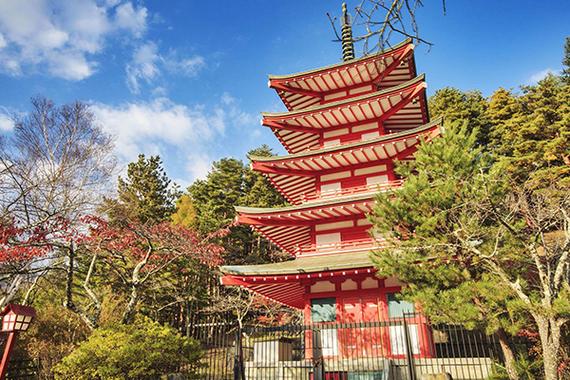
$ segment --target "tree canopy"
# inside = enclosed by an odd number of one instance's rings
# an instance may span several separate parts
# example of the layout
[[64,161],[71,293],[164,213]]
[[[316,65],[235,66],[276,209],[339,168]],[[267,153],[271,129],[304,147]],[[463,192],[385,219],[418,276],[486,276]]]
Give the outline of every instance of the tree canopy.
[[[372,217],[376,230],[388,237],[389,248],[375,253],[374,259],[381,275],[397,277],[405,282],[404,296],[418,303],[430,318],[439,321],[461,323],[468,327],[481,326],[492,332],[516,334],[523,326],[530,326],[538,332],[546,377],[554,380],[560,355],[562,327],[567,325],[570,315],[569,255],[570,245],[569,214],[570,190],[568,158],[570,151],[570,112],[568,98],[570,88],[560,77],[549,75],[534,86],[524,86],[520,95],[500,88],[488,100],[452,89],[439,90],[430,101],[436,113],[442,113],[455,122],[445,122],[445,131],[442,137],[420,147],[413,162],[399,166],[398,171],[407,179],[402,188],[391,194],[379,194],[377,206]],[[514,358],[503,333],[504,355]],[[516,378],[512,362],[509,377]]]

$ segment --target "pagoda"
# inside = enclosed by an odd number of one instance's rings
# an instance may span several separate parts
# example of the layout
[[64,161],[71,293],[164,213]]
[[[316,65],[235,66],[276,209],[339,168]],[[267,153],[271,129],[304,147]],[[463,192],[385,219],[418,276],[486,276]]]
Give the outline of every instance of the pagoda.
[[[345,323],[381,321],[402,317],[404,312],[413,311],[414,306],[395,297],[403,285],[395,278],[378,278],[370,258],[370,251],[381,249],[383,238],[370,233],[371,224],[367,218],[374,206],[376,192],[397,189],[403,181],[394,171],[395,160],[411,160],[421,141],[429,141],[440,134],[441,120],[430,121],[427,108],[425,76],[417,74],[414,57],[414,46],[410,39],[379,53],[355,59],[350,28],[345,10],[343,17],[343,62],[296,74],[269,77],[269,87],[275,89],[288,111],[281,113],[262,113],[262,124],[271,130],[289,154],[271,157],[251,157],[253,169],[265,175],[271,183],[289,202],[289,206],[277,208],[236,207],[239,222],[247,224],[292,257],[289,261],[258,265],[222,266],[222,285],[241,286],[277,302],[303,311],[306,323]],[[417,317],[414,334],[422,334],[426,320]],[[418,354],[429,347],[417,347]]]

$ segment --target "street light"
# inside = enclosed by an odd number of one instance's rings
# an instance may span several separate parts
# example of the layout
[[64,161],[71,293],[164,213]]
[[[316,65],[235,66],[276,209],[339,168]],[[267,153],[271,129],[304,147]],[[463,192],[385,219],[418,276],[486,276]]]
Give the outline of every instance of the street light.
[[31,307],[20,305],[8,304],[0,314],[2,321],[1,328],[1,332],[9,334],[5,345],[4,351],[0,365],[0,380],[4,380],[5,378],[7,367],[17,334],[20,332],[26,331],[35,316],[35,309]]

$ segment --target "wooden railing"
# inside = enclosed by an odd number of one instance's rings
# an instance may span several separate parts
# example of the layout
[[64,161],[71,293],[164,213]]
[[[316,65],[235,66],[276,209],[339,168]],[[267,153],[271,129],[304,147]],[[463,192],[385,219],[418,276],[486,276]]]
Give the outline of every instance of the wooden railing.
[[337,242],[328,244],[313,244],[299,245],[295,247],[295,256],[306,256],[347,252],[357,252],[369,250],[382,247],[386,242],[382,239],[377,239],[368,238],[364,239]]
[[358,186],[347,188],[323,191],[318,191],[314,193],[304,194],[301,197],[302,201],[306,202],[330,198],[340,197],[344,196],[360,194],[371,192],[377,192],[388,191],[399,187],[403,185],[404,180],[395,180],[376,184],[370,184]]

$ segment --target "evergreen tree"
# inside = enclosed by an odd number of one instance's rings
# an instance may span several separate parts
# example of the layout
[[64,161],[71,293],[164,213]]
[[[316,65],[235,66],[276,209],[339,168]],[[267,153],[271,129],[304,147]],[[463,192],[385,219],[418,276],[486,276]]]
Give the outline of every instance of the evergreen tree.
[[[564,326],[568,325],[570,306],[569,210],[570,175],[570,88],[561,78],[550,75],[535,86],[523,87],[520,96],[501,88],[492,95],[479,120],[467,119],[462,128],[447,125],[444,136],[420,147],[415,161],[397,168],[401,175],[407,178],[403,187],[392,194],[380,194],[373,218],[376,230],[388,237],[389,247],[375,254],[374,259],[381,275],[397,277],[407,283],[403,296],[421,305],[424,312],[436,321],[460,323],[468,327],[484,327],[489,332],[497,332],[507,359],[509,377],[516,378],[516,369],[504,333],[514,333],[522,326],[535,330],[540,338],[538,350],[543,361],[545,378],[556,380]],[[442,108],[439,112],[460,120],[466,100],[457,90],[447,89],[433,97]],[[484,140],[473,126],[486,125],[488,129]]]
[[436,117],[443,116],[447,123],[452,123],[456,121],[467,121],[469,125],[470,129],[476,129],[479,131],[477,139],[480,144],[486,144],[488,140],[488,135],[490,124],[486,116],[486,112],[488,105],[480,91],[471,91],[463,92],[455,88],[447,87],[437,91],[428,101],[430,113],[432,117]]
[[196,212],[193,205],[192,198],[186,194],[182,194],[176,202],[176,210],[171,217],[173,224],[188,227],[193,227],[196,217]]
[[[270,261],[272,256],[277,252],[275,247],[256,233],[248,225],[234,225],[236,214],[234,206],[267,207],[279,206],[285,204],[283,197],[275,190],[264,176],[252,170],[241,161],[233,158],[224,158],[213,164],[212,169],[205,179],[196,181],[189,187],[188,191],[193,203],[196,214],[195,225],[201,233],[206,234],[230,226],[230,233],[223,238],[222,244],[226,249],[226,261],[233,264],[246,263],[260,263]],[[264,145],[249,152],[247,156],[269,156],[273,154],[268,146]]]
[[570,84],[570,37],[566,37],[564,49],[564,57],[562,62],[563,64],[562,77],[564,81],[568,84]]
[[407,284],[402,293],[404,297],[420,305],[424,313],[435,323],[459,323],[469,328],[482,328],[490,334],[498,333],[511,374],[515,355],[511,351],[506,331],[514,333],[520,324],[509,311],[512,297],[508,290],[499,286],[496,276],[491,276],[470,256],[463,256],[455,249],[457,242],[453,232],[457,223],[469,224],[470,220],[462,214],[457,206],[484,196],[478,189],[481,185],[480,174],[489,164],[489,156],[483,153],[483,148],[477,145],[477,129],[469,132],[466,123],[462,126],[457,122],[451,125],[446,124],[446,132],[442,137],[420,147],[413,162],[398,167],[398,173],[407,179],[403,187],[394,194],[380,192],[377,197],[377,205],[372,216],[376,232],[386,237],[391,246],[374,254],[373,259],[381,276],[396,277]]
[[106,199],[104,209],[112,221],[136,221],[142,223],[155,224],[168,219],[175,210],[175,203],[178,193],[163,169],[161,160],[159,156],[153,156],[146,158],[144,154],[140,154],[137,161],[128,165],[126,178],[118,177],[118,197],[114,199]]
[[566,177],[570,172],[570,85],[563,82],[560,77],[549,75],[534,86],[526,86],[522,88],[523,93],[518,97],[503,89],[496,91],[491,98],[487,114],[493,125],[490,134],[490,143],[493,153],[500,162],[501,169],[519,182],[530,181],[528,185],[540,186],[545,181],[549,182]]

